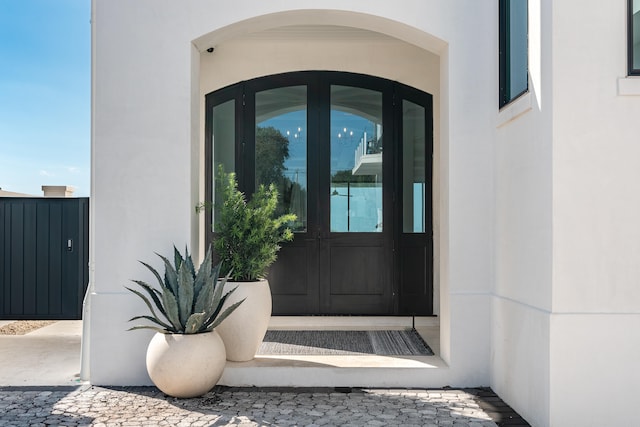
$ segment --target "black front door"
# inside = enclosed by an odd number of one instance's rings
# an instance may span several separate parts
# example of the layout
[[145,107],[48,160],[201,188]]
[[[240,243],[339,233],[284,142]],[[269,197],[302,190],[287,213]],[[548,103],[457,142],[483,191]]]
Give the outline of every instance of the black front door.
[[[311,72],[275,76],[254,80],[207,96],[207,165],[222,163],[226,169],[237,171],[241,189],[250,195],[259,184],[276,183],[281,195],[279,211],[296,213],[298,219],[294,225],[295,240],[285,244],[269,274],[275,314],[399,314],[404,311],[401,301],[406,274],[401,273],[398,256],[402,251],[402,213],[398,203],[402,199],[400,158],[403,133],[398,125],[402,115],[395,106],[396,83],[372,77],[341,73]],[[428,262],[429,274],[421,276],[420,280],[429,282],[428,286],[412,286],[429,297],[422,303],[429,313],[431,260],[418,255],[419,271]],[[418,211],[424,225],[426,207],[425,182],[426,175],[423,167],[420,209],[413,207],[408,214],[412,219]],[[430,245],[430,223],[429,232],[411,233],[424,237],[424,246]],[[432,144],[423,130],[422,145]],[[415,314],[429,314],[412,308]]]

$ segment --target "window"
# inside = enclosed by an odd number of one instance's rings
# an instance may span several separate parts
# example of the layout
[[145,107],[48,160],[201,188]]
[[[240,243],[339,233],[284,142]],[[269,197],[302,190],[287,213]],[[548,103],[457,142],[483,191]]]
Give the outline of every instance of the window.
[[[499,106],[503,107],[521,95],[527,92],[528,88],[528,0],[499,0]],[[640,0],[632,0],[637,2]]]
[[629,75],[640,75],[640,0],[628,0],[628,51]]

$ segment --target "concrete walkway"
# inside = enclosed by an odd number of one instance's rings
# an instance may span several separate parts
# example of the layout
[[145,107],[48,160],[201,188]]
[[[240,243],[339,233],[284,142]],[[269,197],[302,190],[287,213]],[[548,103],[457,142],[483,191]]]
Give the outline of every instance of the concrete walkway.
[[238,388],[218,387],[203,397],[192,399],[177,399],[166,396],[154,387],[96,387],[80,381],[80,355],[81,321],[61,321],[22,336],[0,336],[0,427],[39,426],[240,426],[395,426],[446,426],[469,427],[528,426],[526,422],[489,389],[398,389],[304,388]]
[[[0,386],[63,386],[80,384],[80,356],[82,325],[82,321],[60,321],[24,335],[13,336],[7,335],[0,335]],[[3,324],[9,323],[3,320]]]

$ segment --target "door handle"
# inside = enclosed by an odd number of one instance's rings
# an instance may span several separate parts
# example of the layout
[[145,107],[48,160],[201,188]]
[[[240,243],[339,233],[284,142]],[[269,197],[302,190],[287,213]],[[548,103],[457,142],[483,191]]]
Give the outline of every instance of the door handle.
[[67,242],[67,250],[68,252],[72,252],[73,250],[73,241],[72,239],[68,239]]

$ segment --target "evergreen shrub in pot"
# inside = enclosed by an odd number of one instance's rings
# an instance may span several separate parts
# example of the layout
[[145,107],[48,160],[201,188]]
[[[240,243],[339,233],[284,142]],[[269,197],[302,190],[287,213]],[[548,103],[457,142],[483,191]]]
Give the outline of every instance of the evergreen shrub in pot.
[[257,350],[265,335],[271,314],[272,303],[270,290],[266,275],[269,268],[276,260],[281,242],[293,240],[293,233],[288,225],[297,219],[295,214],[277,215],[278,191],[273,184],[268,186],[260,185],[249,201],[239,189],[234,173],[227,173],[220,167],[218,171],[218,189],[222,195],[222,202],[216,207],[215,232],[213,247],[223,266],[223,273],[229,275],[230,281],[227,286],[237,286],[237,292],[227,301],[229,305],[240,299],[246,300],[242,306],[220,324],[218,330],[225,344],[228,361],[245,361],[253,359]]

